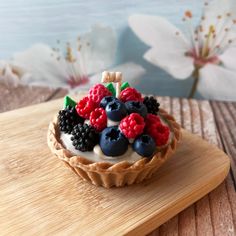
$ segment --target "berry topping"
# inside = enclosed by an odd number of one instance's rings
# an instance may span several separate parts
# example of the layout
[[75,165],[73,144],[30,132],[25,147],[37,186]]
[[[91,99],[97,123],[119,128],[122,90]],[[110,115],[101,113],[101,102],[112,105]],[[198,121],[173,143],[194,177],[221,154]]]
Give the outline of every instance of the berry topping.
[[127,87],[126,89],[122,90],[120,95],[120,99],[122,102],[133,101],[141,101],[141,102],[143,101],[141,93],[138,92],[135,88]]
[[129,142],[128,141],[125,137],[120,131],[117,126],[112,126],[114,127],[109,127],[103,130],[100,136],[100,139],[99,144],[103,153],[108,156],[118,156],[122,155],[127,151]]
[[158,113],[160,104],[157,101],[153,96],[147,97],[149,96],[145,96],[143,102],[146,106],[149,114],[150,113],[157,115],[156,114]]
[[161,146],[166,145],[169,139],[170,131],[169,127],[165,125],[164,126],[161,122],[158,122],[151,124],[146,127],[146,132],[154,139],[157,146]]
[[148,135],[144,134],[140,136],[134,141],[133,146],[134,151],[138,153],[140,155],[144,157],[152,157],[154,155],[156,148],[156,144],[152,137]]
[[125,103],[127,111],[128,111],[128,114],[134,113],[138,113],[139,114],[143,117],[145,117],[147,114],[147,109],[145,105],[141,102],[137,101],[129,101]]
[[92,127],[87,124],[77,124],[73,129],[71,133],[72,134],[72,138],[71,136],[72,143],[75,148],[75,149],[79,150],[83,152],[88,151],[92,151],[94,147],[98,142],[98,134],[93,127]]
[[146,121],[146,128],[150,125],[157,123],[161,123],[161,121],[159,117],[159,116],[151,114],[147,114],[145,121]]
[[82,117],[86,119],[89,119],[90,113],[97,107],[95,103],[87,97],[84,97],[84,98],[80,100],[77,104],[76,109],[78,114]]
[[96,84],[96,85],[91,88],[90,88],[88,97],[98,106],[103,97],[107,96],[111,96],[112,94],[104,85],[100,84]]
[[104,108],[105,109],[108,103],[109,103],[113,101],[118,100],[116,97],[112,96],[107,96],[103,98],[100,103],[100,107]]
[[119,127],[122,133],[129,139],[131,139],[135,138],[143,132],[145,125],[144,118],[137,113],[133,113],[121,120]]
[[102,108],[96,108],[95,110],[91,112],[90,117],[90,122],[91,126],[92,126],[99,132],[103,130],[107,125],[107,116],[105,110]]
[[109,119],[113,121],[119,121],[123,119],[126,115],[127,113],[126,108],[124,103],[118,100],[115,100],[111,102],[106,106],[106,112]]
[[70,134],[74,126],[80,123],[83,123],[84,121],[84,119],[78,115],[75,108],[70,106],[67,106],[64,110],[60,110],[58,116],[59,127],[61,131],[65,132]]

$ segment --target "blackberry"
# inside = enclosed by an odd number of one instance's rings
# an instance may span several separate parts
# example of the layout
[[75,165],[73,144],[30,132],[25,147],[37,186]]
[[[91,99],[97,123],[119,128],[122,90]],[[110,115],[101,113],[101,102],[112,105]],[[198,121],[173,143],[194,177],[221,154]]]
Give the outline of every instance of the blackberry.
[[58,119],[60,130],[66,133],[70,134],[74,126],[80,123],[83,123],[84,121],[84,119],[78,115],[78,114],[75,108],[70,106],[68,106],[64,109],[59,111],[58,118]]
[[158,114],[160,104],[157,101],[153,96],[147,97],[149,96],[145,96],[144,99],[143,103],[146,105],[148,112],[149,113],[157,115],[157,112]]
[[73,129],[71,133],[72,135],[71,139],[72,141],[73,147],[74,145],[75,149],[79,150],[83,152],[88,151],[92,151],[95,145],[98,143],[99,135],[93,127],[87,124],[77,124]]

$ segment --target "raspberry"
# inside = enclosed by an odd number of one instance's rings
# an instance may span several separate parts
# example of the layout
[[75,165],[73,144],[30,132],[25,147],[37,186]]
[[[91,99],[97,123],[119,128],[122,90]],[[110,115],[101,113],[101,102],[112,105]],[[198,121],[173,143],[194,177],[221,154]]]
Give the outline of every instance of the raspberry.
[[90,117],[90,122],[91,126],[92,126],[99,132],[103,130],[107,125],[107,116],[105,110],[102,108],[96,108],[95,110],[91,112]]
[[140,115],[137,113],[132,113],[121,120],[119,127],[121,131],[127,138],[131,138],[132,139],[136,137],[142,133],[144,129],[145,125],[144,118]]
[[106,96],[111,96],[112,94],[104,85],[100,84],[96,84],[96,85],[91,88],[90,88],[88,97],[97,105],[99,105],[100,101]]
[[89,119],[90,113],[97,107],[95,103],[87,97],[85,97],[79,101],[76,106],[77,113],[82,117],[86,119]]
[[164,126],[161,122],[157,122],[150,125],[146,128],[146,132],[155,140],[157,146],[162,146],[166,144],[167,144],[169,138],[170,132],[169,127],[165,125]]
[[151,114],[147,114],[145,122],[146,122],[146,128],[152,125],[152,124],[159,123],[161,122],[160,118],[158,116]]
[[141,93],[140,93],[134,88],[129,87],[121,91],[120,98],[120,99],[122,102],[133,101],[138,101],[142,102],[143,100]]

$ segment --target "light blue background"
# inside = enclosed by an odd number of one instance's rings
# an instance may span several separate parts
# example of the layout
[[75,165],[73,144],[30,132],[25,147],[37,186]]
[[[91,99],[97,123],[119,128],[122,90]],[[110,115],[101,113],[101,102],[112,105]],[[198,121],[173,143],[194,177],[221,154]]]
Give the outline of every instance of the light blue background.
[[155,67],[143,60],[142,56],[148,47],[141,42],[131,31],[127,24],[128,16],[135,13],[140,13],[160,15],[165,17],[177,26],[182,29],[184,25],[181,19],[185,10],[193,10],[195,23],[198,20],[202,10],[203,0],[153,0],[143,1],[139,0],[133,1],[126,1],[122,0],[118,1],[98,0],[77,1],[73,0],[8,0],[10,1],[0,0],[0,27],[1,31],[0,42],[0,59],[10,58],[14,52],[24,50],[34,43],[43,42],[53,46],[57,39],[66,40],[76,38],[78,34],[89,30],[92,25],[98,23],[111,26],[116,32],[118,39],[117,55],[115,65],[129,61],[133,61],[143,66],[148,71],[142,78],[138,86],[145,93],[151,93],[159,95],[182,96],[187,96],[192,83],[191,79],[180,81],[174,79],[163,71]]

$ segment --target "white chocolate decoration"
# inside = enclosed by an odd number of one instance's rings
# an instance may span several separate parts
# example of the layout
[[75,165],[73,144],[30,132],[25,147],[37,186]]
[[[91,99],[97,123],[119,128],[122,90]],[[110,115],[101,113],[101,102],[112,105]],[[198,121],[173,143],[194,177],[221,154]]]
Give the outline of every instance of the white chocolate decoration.
[[102,78],[101,82],[104,83],[112,83],[110,82],[116,83],[116,97],[119,98],[121,90],[122,77],[122,73],[120,72],[112,72],[104,71],[102,74]]
[[122,73],[120,72],[112,72],[104,71],[102,74],[102,78],[101,82],[103,83],[107,83],[114,82],[114,83],[121,82],[122,80]]

